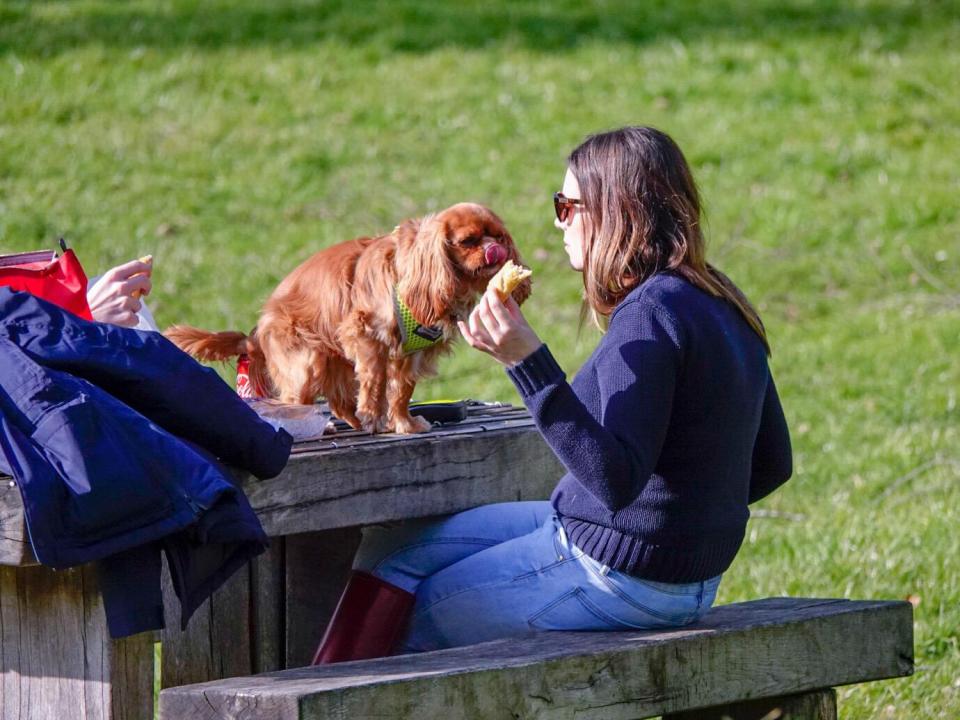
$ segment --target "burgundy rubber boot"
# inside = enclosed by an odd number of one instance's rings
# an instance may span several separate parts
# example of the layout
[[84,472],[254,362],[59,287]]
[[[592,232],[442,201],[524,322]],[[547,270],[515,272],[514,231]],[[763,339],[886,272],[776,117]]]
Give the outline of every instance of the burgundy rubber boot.
[[313,665],[381,657],[390,655],[405,627],[416,596],[366,572],[354,570],[351,575],[312,661]]

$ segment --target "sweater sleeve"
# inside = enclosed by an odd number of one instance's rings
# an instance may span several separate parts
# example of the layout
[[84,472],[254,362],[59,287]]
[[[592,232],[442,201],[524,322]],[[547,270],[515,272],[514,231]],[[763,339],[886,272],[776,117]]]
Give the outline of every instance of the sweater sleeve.
[[752,466],[748,502],[752,503],[766,496],[788,480],[792,474],[792,452],[789,432],[775,384],[771,375],[765,394],[760,424],[752,455]]
[[599,419],[594,417],[571,387],[545,344],[508,372],[546,441],[570,474],[611,512],[631,504],[648,480],[658,460],[669,423],[675,384],[682,357],[676,339],[677,327],[655,307],[641,301],[633,301],[616,312],[591,365],[595,373],[600,409]]

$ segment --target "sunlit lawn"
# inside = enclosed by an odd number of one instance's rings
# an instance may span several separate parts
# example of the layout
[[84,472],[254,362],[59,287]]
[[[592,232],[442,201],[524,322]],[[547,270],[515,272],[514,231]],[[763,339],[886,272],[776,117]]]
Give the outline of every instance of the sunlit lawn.
[[[0,247],[11,251],[46,246],[64,234],[91,271],[150,252],[157,258],[151,306],[160,323],[187,322],[218,329],[252,328],[261,302],[281,277],[315,250],[351,236],[389,231],[399,220],[470,198],[490,205],[506,220],[536,276],[527,314],[571,375],[598,339],[588,326],[578,333],[579,277],[568,270],[548,197],[561,184],[565,155],[586,133],[629,123],[653,124],[670,132],[686,150],[706,200],[712,259],[737,281],[762,310],[774,348],[773,365],[794,436],[796,475],[787,487],[760,505],[745,546],[722,585],[721,602],[773,595],[915,599],[917,672],[912,679],[865,685],[841,692],[844,718],[954,718],[960,716],[959,460],[960,314],[960,11],[950,2],[649,2],[562,0],[551,2],[135,2],[56,2],[0,2]],[[517,400],[509,382],[492,361],[462,346],[420,396]]]

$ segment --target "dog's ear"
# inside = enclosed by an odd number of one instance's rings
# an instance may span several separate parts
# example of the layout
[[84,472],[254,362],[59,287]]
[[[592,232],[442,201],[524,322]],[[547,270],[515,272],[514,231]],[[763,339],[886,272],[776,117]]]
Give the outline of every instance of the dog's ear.
[[502,242],[507,252],[507,259],[511,260],[516,264],[523,265],[523,262],[516,247],[515,243],[512,237],[505,227],[501,223],[500,232],[502,238]]
[[424,217],[416,227],[406,223],[398,227],[397,269],[398,273],[398,293],[417,321],[426,326],[436,325],[449,312],[456,290],[456,277],[453,265],[447,251],[449,228],[445,221],[435,215]]

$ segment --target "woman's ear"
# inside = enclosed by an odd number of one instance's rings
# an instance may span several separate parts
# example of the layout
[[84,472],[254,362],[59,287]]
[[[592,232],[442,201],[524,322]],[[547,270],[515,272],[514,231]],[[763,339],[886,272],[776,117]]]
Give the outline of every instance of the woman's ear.
[[398,280],[398,294],[418,322],[425,326],[437,325],[449,312],[456,289],[456,278],[453,266],[447,251],[449,229],[445,221],[434,215],[422,218],[415,233],[405,232],[405,226],[399,227],[397,258]]

